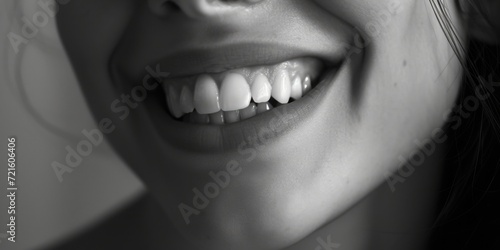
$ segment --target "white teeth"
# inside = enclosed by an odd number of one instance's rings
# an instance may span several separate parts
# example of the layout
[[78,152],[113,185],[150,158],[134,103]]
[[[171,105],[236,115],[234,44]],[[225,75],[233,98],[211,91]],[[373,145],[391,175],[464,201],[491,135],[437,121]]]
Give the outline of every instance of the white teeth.
[[290,97],[291,91],[291,84],[289,75],[287,71],[285,70],[281,70],[276,73],[274,81],[272,88],[272,97],[277,101],[283,104],[284,104],[288,103]]
[[227,123],[234,123],[240,121],[240,117],[239,110],[235,111],[232,111],[224,112],[224,121]]
[[166,78],[163,85],[166,95],[168,109],[173,117],[180,118],[184,121],[203,124],[225,124],[238,122],[273,109],[274,100],[279,105],[302,98],[312,87],[312,81],[317,79],[323,67],[322,63],[317,59],[307,57],[291,60],[270,66],[254,66],[230,70],[226,72],[205,74],[193,77],[171,78]]
[[182,89],[180,97],[180,106],[181,110],[185,113],[189,113],[193,112],[194,108],[194,105],[193,94],[189,87],[188,86],[184,86]]
[[250,105],[246,108],[242,110],[240,110],[240,119],[242,120],[250,118],[256,115],[257,114],[256,110],[257,111],[256,105],[254,103],[250,103]]
[[291,97],[296,100],[300,99],[302,96],[302,82],[300,77],[298,76],[296,76],[293,81],[291,89]]
[[250,88],[246,80],[242,75],[235,73],[228,73],[225,77],[221,84],[220,97],[220,106],[223,111],[233,111],[237,110],[242,109],[248,106],[251,100],[251,93]]
[[252,85],[251,91],[254,102],[259,103],[267,102],[270,100],[271,96],[272,87],[268,79],[265,75],[262,74],[258,74],[254,81]]
[[200,75],[196,81],[194,95],[194,105],[196,110],[201,114],[209,114],[218,112],[220,110],[219,99],[219,94],[217,85],[215,81],[211,76],[205,75]]
[[259,114],[263,113],[272,109],[274,107],[269,103],[259,103],[257,107],[257,114]]
[[311,78],[308,76],[306,76],[303,83],[302,94],[304,95],[312,88],[311,83]]
[[181,110],[178,98],[179,96],[175,88],[171,85],[169,85],[167,93],[167,104],[169,108],[170,112],[174,117],[179,118],[185,113]]

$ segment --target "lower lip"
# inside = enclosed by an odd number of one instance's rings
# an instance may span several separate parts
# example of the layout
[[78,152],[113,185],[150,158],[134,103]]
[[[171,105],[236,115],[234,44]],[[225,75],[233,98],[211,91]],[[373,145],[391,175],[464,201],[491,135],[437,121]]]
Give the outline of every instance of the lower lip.
[[328,71],[322,79],[319,84],[299,100],[286,105],[280,106],[251,118],[240,122],[221,126],[188,123],[177,121],[170,117],[162,102],[148,103],[147,108],[149,117],[155,126],[156,132],[173,148],[186,152],[205,154],[232,153],[236,152],[241,145],[249,138],[256,138],[265,137],[267,143],[271,143],[278,138],[284,136],[295,128],[301,123],[307,123],[311,118],[315,111],[317,106],[322,104],[325,97],[325,92],[334,85],[334,80],[337,74],[338,68]]

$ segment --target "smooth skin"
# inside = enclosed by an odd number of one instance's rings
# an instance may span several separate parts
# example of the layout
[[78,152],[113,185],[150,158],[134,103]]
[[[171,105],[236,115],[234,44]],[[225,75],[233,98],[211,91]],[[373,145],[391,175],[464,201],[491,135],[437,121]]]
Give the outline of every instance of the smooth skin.
[[[193,244],[201,249],[313,249],[329,237],[346,249],[423,249],[428,234],[423,231],[431,218],[441,158],[441,145],[405,183],[399,183],[393,193],[386,183],[387,175],[401,166],[400,157],[406,158],[419,147],[414,140],[424,141],[444,124],[446,115],[453,106],[459,90],[462,70],[458,60],[442,31],[428,1],[414,0],[403,1],[321,0],[312,1],[294,0],[230,1],[174,0],[179,9],[174,12],[164,11],[165,1],[113,0],[73,0],[60,9],[57,20],[61,37],[92,111],[97,121],[107,117],[113,118],[116,128],[108,137],[117,151],[141,178],[158,204],[149,210],[137,209],[133,214],[147,223],[126,225],[151,235],[164,236],[129,239],[142,246],[157,246],[163,244],[191,249]],[[324,89],[324,97],[308,121],[266,144],[249,160],[250,155],[233,152],[217,153],[199,152],[176,148],[174,144],[158,134],[149,107],[157,104],[147,100],[132,111],[125,120],[118,119],[109,106],[144,73],[145,66],[165,55],[194,48],[209,48],[244,43],[305,44],[310,47],[332,51],[333,58],[342,54],[344,62],[330,87]],[[181,203],[189,204],[193,198],[192,188],[201,188],[211,180],[209,170],[220,171],[232,160],[238,161],[242,170],[199,215],[192,215],[188,226],[178,208]],[[449,0],[448,8],[461,39],[466,42],[467,31],[454,4]],[[366,43],[358,52],[345,57],[345,44],[356,44],[359,33]],[[183,72],[202,73],[204,65],[199,65],[194,69],[172,66],[163,70],[174,74]],[[116,77],[114,69],[126,69],[127,74]],[[252,65],[252,57],[238,61]],[[154,115],[167,115],[156,108]],[[112,241],[114,233],[107,240]]]

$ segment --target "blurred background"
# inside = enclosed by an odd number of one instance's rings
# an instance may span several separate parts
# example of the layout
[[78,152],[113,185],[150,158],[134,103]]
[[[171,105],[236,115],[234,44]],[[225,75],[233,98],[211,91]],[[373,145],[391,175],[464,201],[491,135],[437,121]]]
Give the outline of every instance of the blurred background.
[[[59,38],[54,18],[41,6],[48,5],[54,0],[1,0],[0,5],[0,78],[0,140],[2,153],[0,153],[0,223],[4,225],[0,231],[0,249],[39,249],[77,233],[114,211],[144,192],[142,184],[116,155],[107,143],[94,147],[92,153],[88,156],[70,173],[64,174],[62,183],[57,177],[51,163],[55,161],[65,163],[66,145],[75,148],[78,142],[85,138],[80,132],[85,129],[90,130],[98,127],[92,119]],[[8,218],[7,177],[7,137],[16,137],[16,178],[18,190],[16,200],[16,243],[12,243],[3,237],[7,229]],[[33,37],[17,44],[13,40],[17,35],[22,36],[22,28],[26,20],[30,21],[38,31],[30,31]],[[34,17],[38,24],[33,23]]]

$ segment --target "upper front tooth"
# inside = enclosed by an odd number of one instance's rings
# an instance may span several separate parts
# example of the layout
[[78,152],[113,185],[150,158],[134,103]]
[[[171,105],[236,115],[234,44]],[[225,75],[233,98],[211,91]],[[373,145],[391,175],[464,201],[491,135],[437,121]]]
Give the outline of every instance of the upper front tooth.
[[296,76],[293,81],[291,89],[291,97],[296,100],[300,99],[302,96],[302,82],[300,77],[298,76]]
[[176,118],[180,118],[184,113],[181,109],[180,105],[179,104],[179,97],[177,92],[175,88],[171,85],[168,86],[167,101],[167,105],[169,108],[171,114]]
[[271,96],[272,87],[268,79],[265,75],[261,74],[259,74],[255,79],[252,85],[251,89],[252,95],[254,102],[259,103],[261,103],[268,102]]
[[275,76],[274,82],[272,88],[272,95],[274,99],[283,104],[289,103],[288,102],[290,97],[291,91],[291,84],[289,75],[287,71],[285,70],[280,70]]
[[209,114],[218,112],[220,110],[219,99],[219,93],[217,85],[215,81],[211,76],[207,75],[202,75],[197,78],[195,86],[194,97],[194,106],[198,113],[203,114]]
[[232,111],[241,109],[246,108],[249,104],[251,100],[251,93],[250,88],[246,80],[242,75],[235,73],[228,73],[225,77],[222,83],[220,93],[220,99],[221,109],[224,111]]
[[193,93],[192,92],[189,87],[185,86],[182,89],[180,97],[180,106],[181,110],[185,113],[191,113],[194,109]]

